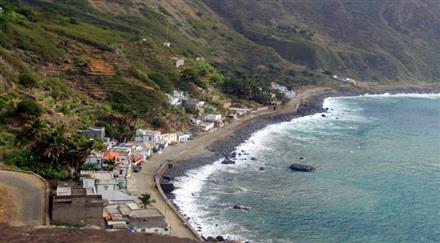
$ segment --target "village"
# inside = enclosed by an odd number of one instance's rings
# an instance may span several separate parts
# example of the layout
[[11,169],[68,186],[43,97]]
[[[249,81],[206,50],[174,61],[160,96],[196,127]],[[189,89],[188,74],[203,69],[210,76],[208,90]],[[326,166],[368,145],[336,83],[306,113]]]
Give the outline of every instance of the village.
[[[172,228],[166,218],[164,212],[152,206],[153,201],[148,191],[136,194],[130,189],[134,181],[134,174],[139,173],[152,157],[164,153],[168,153],[168,146],[181,146],[196,137],[222,128],[227,123],[273,109],[277,109],[281,102],[275,102],[270,106],[250,108],[239,105],[229,105],[225,113],[205,113],[206,103],[190,97],[184,92],[175,90],[171,94],[167,94],[169,104],[173,106],[182,106],[193,111],[197,111],[193,117],[188,120],[190,130],[170,132],[145,128],[136,129],[134,137],[131,141],[114,141],[107,137],[105,127],[92,127],[76,131],[85,135],[90,139],[102,141],[105,148],[101,151],[91,151],[84,163],[80,173],[79,182],[59,182],[53,196],[51,208],[53,224],[60,225],[103,228],[112,231],[122,230],[133,232],[155,233],[165,235],[171,235]],[[281,85],[272,81],[271,86],[274,92],[282,93],[288,98],[294,97],[296,93]],[[167,183],[160,183],[161,190],[168,192],[173,189],[167,188]],[[212,111],[210,106],[207,110]]]

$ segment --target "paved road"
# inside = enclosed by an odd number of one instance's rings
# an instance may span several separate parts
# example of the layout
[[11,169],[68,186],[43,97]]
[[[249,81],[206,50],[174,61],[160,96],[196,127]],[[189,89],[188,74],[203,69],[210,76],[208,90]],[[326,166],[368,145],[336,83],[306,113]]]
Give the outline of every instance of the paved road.
[[31,174],[0,170],[0,185],[4,187],[7,190],[13,205],[10,205],[10,210],[12,210],[12,220],[10,224],[15,226],[30,225],[44,225],[46,222],[47,204],[48,202],[46,194],[46,186],[39,178]]

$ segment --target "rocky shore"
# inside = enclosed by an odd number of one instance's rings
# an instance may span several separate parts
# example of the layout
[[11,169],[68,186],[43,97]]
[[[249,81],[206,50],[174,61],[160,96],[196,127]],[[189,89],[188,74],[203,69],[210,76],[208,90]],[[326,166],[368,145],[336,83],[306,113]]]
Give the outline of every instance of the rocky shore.
[[[192,155],[188,158],[178,160],[173,163],[173,167],[168,169],[164,176],[172,179],[176,177],[184,176],[186,171],[210,164],[222,158],[233,158],[235,149],[255,132],[269,125],[277,123],[290,121],[296,118],[326,111],[325,107],[323,107],[323,102],[325,98],[343,96],[355,96],[364,94],[403,93],[440,93],[440,87],[435,86],[426,88],[408,87],[400,87],[402,88],[391,87],[387,88],[381,87],[353,90],[352,88],[332,89],[326,89],[301,101],[296,111],[290,113],[289,111],[276,114],[271,114],[251,119],[235,129],[231,135],[219,139],[208,145],[202,152]],[[172,192],[166,195],[170,199],[175,198]]]
[[[326,111],[325,107],[322,107],[324,99],[329,97],[348,96],[355,96],[365,94],[379,94],[388,93],[392,94],[401,93],[440,93],[440,88],[438,85],[424,87],[372,87],[354,90],[352,87],[340,87],[337,89],[325,89],[321,92],[301,101],[297,111],[270,115],[259,117],[250,120],[234,131],[233,135],[220,139],[209,145],[203,152],[182,160],[176,161],[173,167],[166,172],[164,176],[173,178],[185,175],[185,171],[197,168],[214,162],[224,157],[231,157],[236,147],[245,141],[255,132],[269,125],[277,123],[290,121],[296,118]],[[170,199],[174,198],[174,194],[170,193],[168,195]]]

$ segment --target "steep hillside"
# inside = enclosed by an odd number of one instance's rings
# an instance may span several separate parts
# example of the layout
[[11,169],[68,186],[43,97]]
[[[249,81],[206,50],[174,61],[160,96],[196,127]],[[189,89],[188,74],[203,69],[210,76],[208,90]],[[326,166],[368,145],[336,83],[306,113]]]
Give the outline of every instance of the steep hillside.
[[329,0],[325,1],[279,0],[268,1],[262,0],[228,0],[224,1],[210,0],[203,0],[206,4],[220,15],[236,30],[254,42],[264,46],[272,47],[285,59],[292,63],[303,65],[315,70],[323,69],[356,77],[363,80],[372,80],[381,82],[390,81],[437,81],[440,74],[440,33],[438,27],[440,23],[440,2],[432,0],[396,1],[391,0],[387,1],[377,0],[368,1],[358,0]]
[[[51,177],[63,176],[65,165],[55,163],[61,161],[75,170],[89,150],[101,146],[89,141],[74,130],[90,126],[104,126],[109,137],[121,140],[130,139],[136,127],[149,127],[171,131],[187,129],[189,118],[195,115],[193,111],[170,105],[166,95],[176,89],[185,91],[192,97],[205,101],[211,111],[224,112],[223,103],[240,102],[250,105],[269,104],[274,98],[269,82],[274,80],[293,88],[305,85],[340,84],[331,79],[331,74],[344,74],[365,81],[374,81],[379,83],[437,81],[440,74],[439,39],[439,2],[434,0],[394,1],[329,0],[324,1],[276,0],[93,0],[0,0],[0,160],[22,168],[30,169]],[[179,68],[173,63],[172,58],[183,59],[186,63]],[[282,95],[276,94],[276,99],[282,99]]]
[[[0,0],[0,89],[0,161],[6,161],[16,166],[33,170],[49,177],[61,177],[65,167],[77,169],[78,163],[89,150],[100,145],[91,143],[74,131],[89,126],[104,126],[109,137],[121,140],[130,139],[136,127],[153,127],[170,131],[186,129],[192,112],[169,104],[165,95],[176,89],[187,91],[191,97],[203,100],[214,110],[223,111],[222,102],[234,100],[239,102],[248,98],[261,103],[268,102],[267,95],[262,98],[254,93],[260,94],[263,86],[268,86],[267,80],[284,77],[289,80],[289,69],[301,68],[288,63],[270,48],[257,45],[229,27],[201,2],[190,2],[166,0],[159,1],[81,0],[76,1],[58,0],[34,0],[18,1]],[[234,96],[234,87],[230,85],[224,88],[224,83],[229,83],[245,78],[244,85],[252,84],[252,97],[246,95]],[[171,58],[183,59],[186,64],[181,67],[176,67]]]

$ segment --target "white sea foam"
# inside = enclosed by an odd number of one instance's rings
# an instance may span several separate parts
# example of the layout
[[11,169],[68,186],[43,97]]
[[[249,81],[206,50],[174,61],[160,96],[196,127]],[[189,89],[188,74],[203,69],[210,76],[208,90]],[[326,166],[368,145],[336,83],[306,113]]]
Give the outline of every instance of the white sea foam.
[[398,97],[413,98],[417,98],[436,99],[440,99],[440,93],[399,93],[393,94],[389,93],[377,94],[368,94],[368,93],[363,95],[357,96],[351,96],[352,98],[359,97],[380,97],[378,98],[385,97]]

